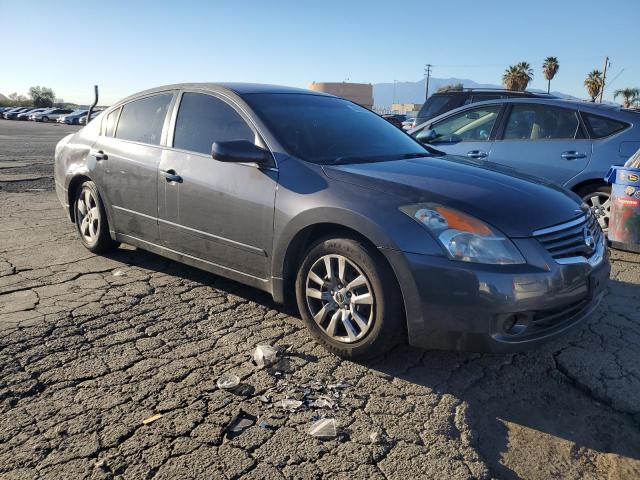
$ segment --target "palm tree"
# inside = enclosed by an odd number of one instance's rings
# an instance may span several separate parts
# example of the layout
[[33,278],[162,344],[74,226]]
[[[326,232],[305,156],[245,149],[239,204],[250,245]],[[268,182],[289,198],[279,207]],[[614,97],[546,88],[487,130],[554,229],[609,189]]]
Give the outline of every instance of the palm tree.
[[592,102],[595,102],[596,97],[599,95],[603,84],[602,73],[596,69],[590,72],[584,82],[584,85],[590,97]]
[[509,90],[524,91],[533,77],[533,71],[529,63],[525,62],[521,62],[519,63],[508,67],[505,71],[502,78],[504,86]]
[[519,90],[524,91],[527,87],[530,82],[533,78],[534,74],[533,70],[528,62],[519,62],[516,66],[520,72],[519,76],[520,80],[520,86]]
[[623,106],[626,108],[630,108],[635,101],[640,100],[640,88],[626,88],[622,89],[614,91],[614,100],[619,96],[623,96]]
[[548,82],[548,93],[550,93],[550,83],[558,71],[559,69],[559,65],[558,61],[556,57],[548,57],[544,60],[543,67],[543,71],[545,78]]

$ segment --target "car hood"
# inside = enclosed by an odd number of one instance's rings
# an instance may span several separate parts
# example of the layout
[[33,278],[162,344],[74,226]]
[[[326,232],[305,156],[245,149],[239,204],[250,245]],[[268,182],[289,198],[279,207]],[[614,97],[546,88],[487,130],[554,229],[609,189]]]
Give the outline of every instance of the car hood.
[[433,202],[451,207],[485,221],[512,238],[531,236],[533,231],[565,222],[577,217],[584,212],[579,197],[567,190],[540,179],[522,174],[512,169],[487,162],[475,162],[455,156],[442,156],[403,160],[330,166],[322,167],[328,177],[397,196],[408,203]]

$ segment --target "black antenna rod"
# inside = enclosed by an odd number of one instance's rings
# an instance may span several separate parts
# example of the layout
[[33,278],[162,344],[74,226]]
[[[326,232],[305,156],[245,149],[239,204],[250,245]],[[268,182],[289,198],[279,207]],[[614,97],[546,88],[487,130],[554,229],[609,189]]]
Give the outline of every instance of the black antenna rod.
[[91,116],[95,107],[97,106],[99,97],[98,90],[98,85],[94,85],[94,101],[92,105],[89,108],[87,115],[87,119],[86,124],[88,125],[89,121],[91,120]]

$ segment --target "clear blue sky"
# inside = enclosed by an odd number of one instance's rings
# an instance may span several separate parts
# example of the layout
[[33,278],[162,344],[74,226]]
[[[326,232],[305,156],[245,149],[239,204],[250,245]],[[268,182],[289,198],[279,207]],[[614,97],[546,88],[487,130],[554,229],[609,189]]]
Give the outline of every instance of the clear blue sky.
[[536,69],[532,88],[546,88],[540,67],[545,56],[558,56],[561,68],[551,88],[581,97],[586,96],[582,83],[587,73],[594,68],[602,69],[604,56],[609,55],[613,64],[607,78],[612,79],[622,71],[604,97],[610,99],[614,89],[629,86],[640,87],[640,2],[636,0],[603,1],[583,0],[522,2],[504,1],[321,1],[190,1],[0,0],[3,33],[0,45],[0,93],[25,93],[31,85],[48,85],[64,100],[87,103],[94,83],[101,85],[101,103],[107,104],[136,91],[162,84],[187,81],[240,81],[270,83],[304,87],[311,81],[344,81],[371,82],[414,81],[422,78],[423,64],[433,63],[433,76],[467,78],[483,83],[500,83],[503,70],[508,65],[525,59]]

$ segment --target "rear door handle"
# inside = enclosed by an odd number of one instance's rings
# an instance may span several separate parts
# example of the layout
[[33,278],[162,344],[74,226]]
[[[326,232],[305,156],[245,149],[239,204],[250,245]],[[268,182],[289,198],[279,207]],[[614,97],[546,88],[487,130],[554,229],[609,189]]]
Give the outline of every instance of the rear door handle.
[[182,183],[183,180],[182,177],[176,174],[175,170],[171,169],[167,170],[163,170],[164,175],[167,182],[174,183]]
[[489,155],[486,152],[478,150],[472,150],[467,153],[467,157],[472,158],[485,158]]
[[561,154],[561,158],[569,160],[585,158],[586,154],[581,152],[573,151],[566,151]]
[[91,149],[90,154],[91,155],[95,157],[97,161],[106,160],[108,159],[108,155],[102,150],[97,150]]

